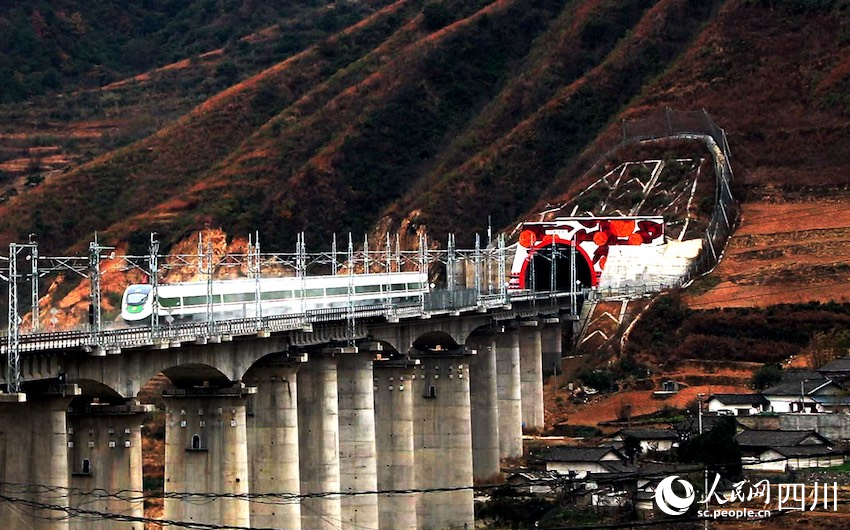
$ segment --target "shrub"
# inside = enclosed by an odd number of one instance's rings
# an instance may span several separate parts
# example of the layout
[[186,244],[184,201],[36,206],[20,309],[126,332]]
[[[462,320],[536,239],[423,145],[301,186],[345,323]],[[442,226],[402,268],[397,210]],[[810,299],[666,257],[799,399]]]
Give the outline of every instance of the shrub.
[[710,431],[696,436],[682,443],[679,448],[678,455],[681,462],[686,463],[700,463],[707,464],[710,469],[721,474],[723,477],[733,479],[741,476],[741,451],[735,439],[736,431],[736,426],[734,418],[724,417],[720,419]]
[[476,505],[476,519],[490,519],[499,524],[511,527],[518,526],[525,527],[538,521],[541,517],[552,509],[553,505],[551,501],[539,496],[525,497],[517,495],[512,488],[507,487],[494,490],[489,501]]
[[751,385],[758,390],[763,390],[781,381],[782,377],[782,367],[778,364],[766,364],[757,369],[751,380]]
[[452,14],[448,7],[443,2],[435,1],[428,1],[423,8],[423,13],[425,26],[430,30],[437,30],[449,24],[452,20]]
[[614,378],[609,370],[600,370],[584,370],[578,373],[577,377],[584,385],[600,391],[606,392],[611,390],[613,387]]

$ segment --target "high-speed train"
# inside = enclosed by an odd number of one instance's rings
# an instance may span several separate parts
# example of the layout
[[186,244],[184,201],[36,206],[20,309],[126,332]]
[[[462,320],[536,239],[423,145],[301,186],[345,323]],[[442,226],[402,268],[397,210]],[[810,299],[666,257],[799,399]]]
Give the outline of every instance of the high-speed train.
[[[394,272],[328,276],[287,277],[254,279],[217,280],[212,282],[212,310],[218,320],[256,317],[256,295],[259,291],[262,316],[296,313],[307,310],[348,306],[351,286],[351,300],[354,305],[395,304],[418,301],[421,294],[428,291],[427,274],[418,272]],[[140,324],[148,322],[155,308],[159,317],[202,321],[207,318],[208,282],[201,281],[157,285],[157,301],[153,300],[151,284],[132,284],[123,293],[121,317],[128,324]]]

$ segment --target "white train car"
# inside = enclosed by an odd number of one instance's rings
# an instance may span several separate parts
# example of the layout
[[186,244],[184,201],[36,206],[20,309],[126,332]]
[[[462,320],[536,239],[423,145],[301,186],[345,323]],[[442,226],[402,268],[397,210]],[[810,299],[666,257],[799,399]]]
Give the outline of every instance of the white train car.
[[[212,311],[217,319],[251,318],[256,316],[257,294],[259,290],[261,314],[267,316],[297,313],[307,310],[348,306],[349,297],[354,305],[397,304],[418,301],[420,296],[428,290],[427,274],[417,272],[395,272],[347,275],[294,277],[222,280],[212,281]],[[208,282],[185,282],[158,285],[156,302],[152,296],[152,286],[148,284],[133,284],[126,289],[122,298],[122,319],[129,324],[148,322],[155,308],[159,317],[201,321],[207,319]]]

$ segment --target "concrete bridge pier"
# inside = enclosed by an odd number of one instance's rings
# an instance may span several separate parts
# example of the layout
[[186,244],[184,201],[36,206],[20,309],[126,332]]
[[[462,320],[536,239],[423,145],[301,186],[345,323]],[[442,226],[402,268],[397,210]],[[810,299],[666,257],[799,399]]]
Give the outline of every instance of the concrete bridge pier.
[[476,350],[476,354],[470,358],[470,377],[476,382],[470,386],[470,391],[473,462],[473,475],[475,480],[482,483],[491,482],[500,476],[499,417],[497,389],[496,342],[494,334],[477,333],[472,335],[467,341],[470,348]]
[[[67,420],[68,444],[68,468],[71,472],[70,485],[73,490],[69,502],[72,508],[144,518],[144,506],[138,492],[143,490],[142,469],[142,448],[141,425],[144,414],[153,410],[153,405],[139,405],[135,400],[123,405],[91,404],[71,407]],[[102,518],[81,516],[70,520],[70,528],[75,530],[92,529],[142,530],[142,522],[125,522]],[[94,492],[125,492],[123,496],[104,496]]]
[[[66,510],[69,506],[70,471],[68,467],[68,442],[66,410],[78,388],[73,385],[66,385],[68,395],[38,396],[28,395],[24,403],[24,394],[5,394],[0,397],[0,454],[3,464],[0,468],[1,495],[5,497],[0,504],[0,519],[4,527],[40,530],[61,530],[70,528]],[[37,489],[27,485],[45,485],[48,489]],[[26,506],[19,501],[33,502],[34,506]],[[47,505],[58,506],[57,510],[49,509]]]
[[543,384],[542,365],[542,352],[541,335],[539,323],[536,319],[521,320],[519,330],[520,352],[522,420],[525,431],[531,433],[540,433],[544,428]]
[[561,321],[558,317],[548,317],[543,319],[543,326],[541,330],[542,358],[544,373],[559,373],[560,371],[562,352],[562,337],[563,333]]
[[415,472],[417,489],[454,487],[465,488],[452,491],[429,491],[421,493],[417,505],[417,526],[419,530],[440,530],[448,528],[474,528],[474,516],[471,419],[470,394],[470,379],[465,348],[461,347],[457,351],[423,352],[417,356],[421,362],[414,379],[414,434]]
[[[247,436],[250,467],[250,489],[252,493],[276,493],[300,495],[300,485],[297,386],[297,373],[302,364],[302,356],[292,357],[284,354],[262,360],[253,366],[246,374],[242,381],[258,390],[251,400],[251,414],[247,419],[248,425]],[[262,500],[250,503],[251,526],[266,528],[281,528],[301,530],[301,511],[299,502],[270,502]]]
[[496,356],[499,446],[500,458],[519,458],[523,455],[522,438],[522,420],[520,370],[520,353],[519,332],[516,327],[506,326],[503,333],[496,334]]
[[[344,353],[339,356],[338,367],[339,437],[340,455],[340,484],[342,492],[377,492],[377,464],[373,364],[374,354],[365,351],[360,353]],[[340,497],[342,529],[379,528],[379,521],[377,493]]]
[[[378,489],[382,491],[408,490],[416,488],[414,449],[414,428],[413,405],[416,392],[413,377],[418,362],[402,359],[376,362],[374,372],[374,401],[376,422],[377,478]],[[417,530],[416,506],[419,494],[378,495],[379,523],[377,527],[381,530]]]
[[166,401],[165,494],[164,516],[168,519],[226,526],[250,527],[250,504],[247,498],[217,498],[213,500],[205,496],[175,497],[169,499],[168,494],[186,492],[208,494],[245,495],[249,494],[249,480],[246,419],[246,396],[253,393],[255,389],[235,386],[231,388],[198,388],[169,390],[162,393]]
[[[298,372],[298,413],[300,480],[301,495],[340,491],[339,442],[339,426],[337,357],[331,353],[318,353],[310,353],[308,361]],[[301,502],[301,527],[306,530],[327,530],[338,529],[341,521],[341,504],[339,496],[304,497]]]

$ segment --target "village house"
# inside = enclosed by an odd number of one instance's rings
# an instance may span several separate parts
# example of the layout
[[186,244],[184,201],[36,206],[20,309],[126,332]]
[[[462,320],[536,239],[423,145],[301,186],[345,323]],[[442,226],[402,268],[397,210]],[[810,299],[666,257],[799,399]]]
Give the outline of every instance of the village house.
[[611,447],[586,447],[564,446],[552,446],[532,455],[533,460],[540,463],[546,471],[555,471],[563,475],[584,478],[587,473],[610,473],[610,468],[606,467],[605,463],[624,463],[628,460],[620,451]]
[[788,430],[762,430],[747,429],[735,436],[742,453],[742,461],[745,469],[752,471],[769,471],[782,472],[792,469],[799,469],[811,467],[829,467],[843,463],[844,459],[842,452],[836,449],[831,441],[813,430],[792,431]]
[[517,493],[534,494],[548,494],[553,492],[558,484],[567,478],[556,472],[552,471],[548,471],[524,469],[519,469],[511,471],[507,474],[505,482],[514,489]]
[[626,438],[631,437],[637,439],[640,444],[640,452],[645,455],[651,452],[667,452],[671,450],[678,439],[677,432],[671,429],[622,429],[613,435],[611,440],[620,444],[625,443]]
[[705,401],[706,408],[709,413],[715,413],[719,415],[747,416],[761,413],[769,410],[770,404],[767,398],[760,394],[712,394]]
[[848,383],[850,385],[850,358],[837,358],[818,369],[817,372],[846,388]]
[[847,391],[837,383],[817,371],[805,370],[798,371],[788,371],[784,373],[780,382],[764,390],[761,394],[769,401],[769,411],[779,413],[815,413],[832,412],[850,400]]

